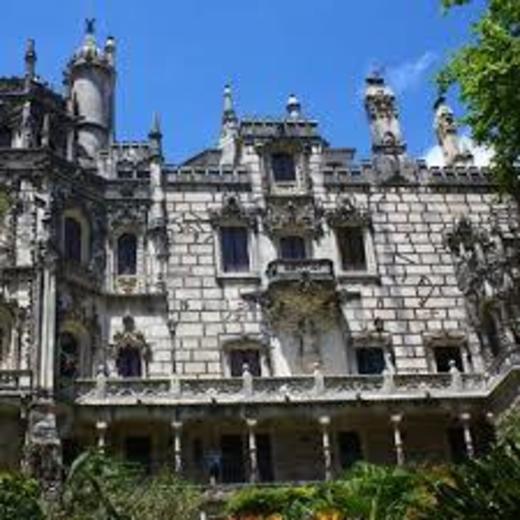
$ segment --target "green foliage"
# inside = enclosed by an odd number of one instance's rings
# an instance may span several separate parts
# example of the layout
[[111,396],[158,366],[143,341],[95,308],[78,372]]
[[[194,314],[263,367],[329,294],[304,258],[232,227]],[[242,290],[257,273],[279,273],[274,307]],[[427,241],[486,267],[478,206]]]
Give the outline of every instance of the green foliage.
[[27,479],[20,475],[4,474],[0,474],[0,519],[5,520],[43,520],[44,516],[38,502],[39,492],[39,487],[36,481]]
[[170,473],[166,472],[152,478],[144,474],[139,467],[105,457],[97,452],[82,454],[73,464],[65,483],[61,503],[51,511],[50,516],[54,520],[176,520],[181,518],[187,520],[198,519],[198,512],[201,501],[200,495],[194,488],[179,480]]
[[0,188],[0,218],[3,217],[8,210],[10,205],[10,200],[9,196],[5,190]]
[[426,510],[424,518],[435,520],[480,520],[484,518],[507,520],[520,519],[520,449],[513,444],[497,446],[490,455],[479,460],[468,461],[465,465],[452,468],[449,482],[445,481],[432,486],[435,499],[435,504]]
[[255,488],[243,490],[233,497],[228,504],[226,512],[230,515],[254,514],[266,516],[277,513],[281,514],[284,520],[313,519],[318,512],[337,511],[347,518],[355,518],[371,520],[383,519],[388,520],[410,518],[431,500],[419,474],[413,471],[394,467],[385,467],[360,463],[339,480],[319,485],[302,488],[285,488],[265,489]]
[[[442,93],[454,84],[459,87],[460,97],[467,109],[467,114],[463,121],[470,126],[475,141],[493,149],[495,153],[492,165],[492,171],[501,189],[520,199],[519,181],[514,166],[520,155],[520,120],[518,109],[520,105],[520,2],[516,0],[489,0],[480,20],[473,27],[473,40],[457,51],[439,75],[438,83]],[[443,5],[448,8],[457,5],[467,4],[471,0],[443,0]]]

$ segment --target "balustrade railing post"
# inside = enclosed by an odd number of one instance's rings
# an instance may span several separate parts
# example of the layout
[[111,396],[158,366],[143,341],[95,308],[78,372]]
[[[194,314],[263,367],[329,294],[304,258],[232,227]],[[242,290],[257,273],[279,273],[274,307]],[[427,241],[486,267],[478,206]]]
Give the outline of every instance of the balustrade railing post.
[[249,479],[250,483],[256,483],[258,480],[258,460],[257,453],[256,432],[255,432],[258,420],[249,418],[246,419],[247,429],[248,446],[249,466],[250,470],[249,475]]
[[331,421],[329,416],[323,416],[319,418],[319,423],[321,427],[322,441],[322,449],[324,465],[324,476],[326,481],[331,480],[332,476],[332,455],[331,451],[330,430],[330,423]]
[[180,474],[182,471],[182,431],[183,423],[179,421],[172,421],[171,426],[173,434],[173,448],[174,466],[174,470],[176,474]]
[[466,412],[459,415],[459,418],[462,424],[464,441],[466,451],[468,458],[474,458],[475,454],[473,438],[472,436],[470,422],[471,424],[471,414]]
[[402,420],[402,414],[395,414],[391,416],[391,422],[393,427],[393,431],[394,445],[396,456],[396,461],[397,465],[402,466],[405,461],[405,456],[402,435],[400,427]]

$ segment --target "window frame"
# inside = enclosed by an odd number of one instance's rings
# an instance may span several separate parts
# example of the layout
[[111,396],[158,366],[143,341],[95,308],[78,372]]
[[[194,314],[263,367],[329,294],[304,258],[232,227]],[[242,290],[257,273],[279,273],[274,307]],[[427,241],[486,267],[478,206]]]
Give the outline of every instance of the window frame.
[[[298,176],[297,159],[296,155],[297,154],[282,150],[275,150],[270,153],[269,158],[269,162],[270,176],[272,181],[275,185],[279,185],[292,186],[298,184]],[[292,178],[282,179],[277,178],[276,170],[275,165],[277,161],[274,160],[275,157],[279,158],[290,159],[292,166],[292,171],[293,175]],[[287,169],[287,164],[284,164],[284,170]]]
[[[360,345],[355,347],[354,358],[355,356],[356,370],[356,374],[366,376],[380,376],[383,374],[386,367],[385,354],[385,348],[380,345]],[[381,355],[382,367],[380,372],[360,372],[359,353],[362,351],[379,351]]]
[[[374,246],[372,233],[369,226],[360,224],[345,224],[334,227],[335,262],[337,267],[337,271],[339,279],[356,279],[369,277],[373,278],[377,277],[377,271]],[[362,235],[364,249],[365,265],[365,269],[359,269],[345,270],[342,253],[342,248],[339,235],[349,229],[357,229],[361,231]]]
[[[115,263],[114,270],[117,277],[134,277],[138,275],[139,271],[139,239],[137,233],[130,231],[125,230],[118,235],[115,242],[116,248],[115,255]],[[120,240],[125,237],[133,237],[135,250],[134,251],[134,267],[133,272],[121,272],[120,267]]]
[[258,352],[258,363],[261,375],[253,377],[270,377],[272,371],[268,356],[268,351],[265,344],[258,339],[254,338],[246,338],[238,339],[236,337],[227,339],[221,338],[222,352],[223,352],[222,361],[222,365],[224,377],[241,377],[239,376],[232,376],[231,354],[235,351],[244,351],[249,350]]
[[62,236],[61,245],[61,250],[64,261],[78,263],[77,259],[69,258],[66,253],[67,249],[66,222],[69,219],[74,221],[79,225],[80,231],[80,257],[79,264],[87,266],[89,264],[91,252],[91,235],[90,224],[84,215],[81,210],[73,208],[65,211],[62,216],[61,223]]
[[[277,237],[277,255],[278,259],[283,260],[292,261],[307,260],[312,258],[312,250],[310,242],[308,238],[304,235],[296,233],[286,233],[288,234],[283,234]],[[295,238],[302,240],[303,250],[304,254],[303,257],[294,257],[292,258],[283,256],[283,240],[294,239]]]
[[[220,244],[220,263],[221,271],[226,274],[236,274],[247,273],[251,271],[250,235],[246,226],[242,225],[225,224],[219,227],[219,232],[218,232]],[[247,265],[239,263],[226,264],[226,255],[224,247],[224,232],[236,232],[240,231],[243,234],[241,238],[245,238],[245,249],[243,244],[240,244],[240,247],[235,247],[235,249],[246,250],[241,252],[241,254],[245,252],[247,259]],[[237,237],[234,237],[234,246],[236,246],[236,241]],[[243,270],[242,267],[246,267]]]

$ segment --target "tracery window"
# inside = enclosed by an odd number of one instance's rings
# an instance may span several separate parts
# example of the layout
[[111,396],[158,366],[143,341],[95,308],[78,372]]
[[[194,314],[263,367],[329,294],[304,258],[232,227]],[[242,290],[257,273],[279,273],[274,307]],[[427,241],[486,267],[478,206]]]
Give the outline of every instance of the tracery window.
[[82,261],[82,224],[75,218],[69,216],[65,218],[64,227],[64,251],[65,259],[74,261],[78,263]]
[[124,233],[119,238],[117,242],[117,272],[121,275],[134,275],[137,271],[137,239],[135,235],[130,233]]

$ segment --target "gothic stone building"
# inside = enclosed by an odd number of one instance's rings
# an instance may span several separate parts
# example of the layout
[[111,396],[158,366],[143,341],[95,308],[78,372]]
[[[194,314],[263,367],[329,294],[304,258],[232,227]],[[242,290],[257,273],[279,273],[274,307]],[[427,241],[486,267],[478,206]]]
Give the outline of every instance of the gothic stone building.
[[306,117],[296,96],[289,96],[285,115],[278,118],[238,118],[230,89],[226,86],[219,145],[173,166],[163,158],[159,120],[155,118],[147,141],[120,142],[114,136],[115,42],[112,37],[99,49],[90,21],[83,43],[66,67],[64,92],[58,94],[37,76],[34,42],[27,43],[24,76],[0,78],[0,283],[0,467],[27,467],[52,487],[58,485],[63,467],[81,450],[93,446],[143,463],[152,472],[165,465],[200,483],[307,481],[330,478],[360,458],[377,463],[434,462],[478,455],[493,434],[493,422],[516,403],[519,378],[519,240],[517,210],[507,198],[498,199],[487,171],[473,165],[471,154],[460,145],[452,112],[443,99],[436,104],[434,127],[448,166],[434,169],[407,155],[394,94],[377,74],[367,79],[364,100],[372,141],[371,159],[357,163],[351,148],[332,148],[321,134],[317,122]]

